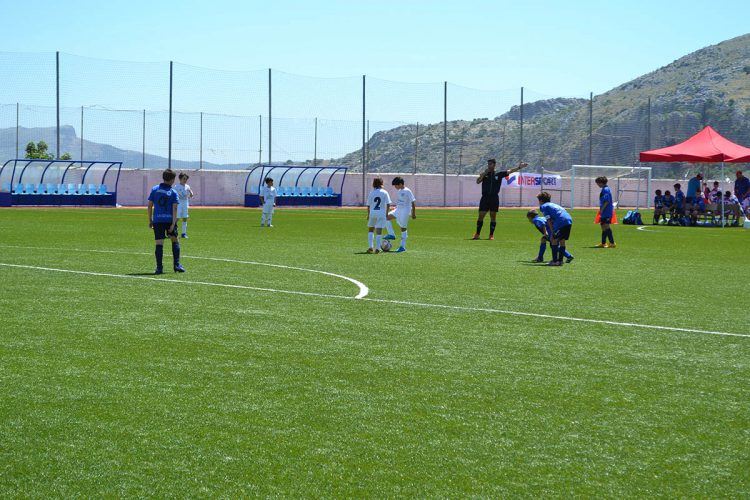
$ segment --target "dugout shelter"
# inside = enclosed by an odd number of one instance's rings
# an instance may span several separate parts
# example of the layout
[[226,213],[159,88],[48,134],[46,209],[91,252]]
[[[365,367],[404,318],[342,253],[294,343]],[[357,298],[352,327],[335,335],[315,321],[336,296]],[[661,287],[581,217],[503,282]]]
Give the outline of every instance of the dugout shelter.
[[260,189],[264,184],[264,180],[268,177],[272,178],[277,191],[276,206],[342,206],[342,191],[348,167],[340,166],[300,166],[278,165],[258,165],[249,171],[245,183],[245,207],[260,207]]
[[66,160],[12,159],[5,162],[0,169],[0,206],[26,206],[30,205],[53,206],[115,206],[117,202],[117,187],[119,180],[122,162]]

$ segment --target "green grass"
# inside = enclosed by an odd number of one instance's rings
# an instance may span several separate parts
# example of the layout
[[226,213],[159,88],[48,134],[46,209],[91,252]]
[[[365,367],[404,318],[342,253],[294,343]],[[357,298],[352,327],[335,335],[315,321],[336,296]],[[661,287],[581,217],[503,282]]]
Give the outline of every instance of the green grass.
[[[577,259],[569,266],[550,268],[530,264],[538,248],[538,235],[519,209],[501,212],[496,241],[469,241],[475,218],[474,210],[420,210],[411,227],[408,253],[367,256],[364,210],[277,210],[274,229],[260,228],[258,210],[191,210],[190,239],[182,242],[186,273],[153,282],[153,245],[144,210],[9,209],[0,211],[0,263],[121,275],[125,277],[76,274],[0,265],[0,495],[4,497],[198,496],[411,497],[744,497],[750,489],[750,344],[746,292],[748,231],[736,229],[613,226],[619,249],[592,249],[600,236],[591,211],[576,211],[570,249]],[[354,300],[358,288],[348,281],[316,273],[195,257],[209,257],[285,265],[342,274],[367,284],[368,299]],[[582,322],[559,317],[613,321],[633,326]],[[729,337],[679,329],[745,334]],[[257,290],[251,287],[317,294],[309,295]],[[519,316],[508,311],[551,316]]]

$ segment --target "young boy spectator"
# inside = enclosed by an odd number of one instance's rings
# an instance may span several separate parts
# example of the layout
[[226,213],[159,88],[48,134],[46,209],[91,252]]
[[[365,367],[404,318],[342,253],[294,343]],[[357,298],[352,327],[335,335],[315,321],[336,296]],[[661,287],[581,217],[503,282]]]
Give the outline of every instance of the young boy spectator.
[[738,198],[729,191],[724,192],[724,216],[726,217],[731,216],[732,220],[732,225],[738,226],[740,222],[741,209],[741,205]]
[[[542,234],[538,256],[531,262],[541,263],[545,254],[547,241],[550,241],[550,245],[553,256],[553,261],[558,252],[559,248],[551,244],[552,230],[548,223],[547,219],[543,216],[539,215],[536,210],[531,210],[527,212],[527,218],[532,225]],[[567,250],[563,253],[567,263],[571,263],[574,258]]]
[[[368,248],[367,253],[380,253],[380,248],[382,236],[382,230],[386,224],[386,216],[391,200],[388,192],[383,189],[383,179],[378,177],[373,180],[373,190],[369,193],[367,202],[368,232]],[[378,233],[374,239],[374,231]]]
[[[551,195],[544,191],[536,196],[540,203],[540,210],[547,220],[551,222],[552,228],[552,236],[551,240],[553,253],[553,260],[547,264],[551,266],[562,266],[562,259],[566,252],[566,243],[570,236],[572,225],[572,218],[564,208],[557,204],[551,203]],[[557,243],[558,248],[555,255],[555,246]]]
[[153,229],[155,238],[155,245],[156,269],[154,274],[163,274],[163,248],[165,235],[169,237],[172,242],[173,268],[174,272],[186,272],[180,263],[180,246],[176,229],[177,213],[179,201],[177,193],[172,188],[176,176],[173,170],[167,169],[162,174],[163,182],[153,187],[148,198],[148,209],[149,227]]
[[681,220],[685,213],[685,194],[681,190],[681,186],[678,182],[673,186],[675,190],[673,207],[672,214],[672,219]]
[[700,190],[697,190],[693,198],[693,202],[690,208],[690,217],[691,225],[696,226],[698,219],[701,214],[705,213],[705,202],[701,194]]
[[401,242],[399,247],[396,252],[406,252],[406,241],[408,237],[407,228],[409,217],[416,220],[416,200],[411,190],[405,186],[404,179],[400,177],[395,177],[391,183],[397,190],[396,208],[387,214],[386,223],[386,227],[388,234],[384,239],[395,240],[395,234],[391,220],[395,219],[399,225],[401,232]]
[[709,193],[709,203],[714,204],[721,204],[722,193],[720,187],[720,183],[717,181],[713,181],[713,187]]
[[[673,195],[671,194],[670,190],[665,190],[663,198],[663,204],[665,216],[664,215],[665,222],[666,220],[668,224],[671,220],[673,214],[675,199]],[[670,220],[668,222],[665,214],[669,214]]]
[[660,189],[656,189],[654,199],[653,201],[654,205],[653,224],[658,226],[661,217],[663,217],[666,223],[666,210],[664,204],[664,198]]
[[[601,188],[599,200],[600,202],[600,223],[602,232],[601,239],[601,243],[595,246],[602,248],[616,248],[611,227],[611,222],[614,211],[612,195],[609,187],[607,186],[608,180],[606,176],[600,176],[595,179],[597,186]],[[607,238],[609,242],[607,245]]]
[[262,209],[261,228],[265,225],[267,220],[267,227],[272,227],[272,220],[275,203],[275,199],[277,195],[276,189],[273,185],[274,182],[272,178],[268,177],[264,180],[265,185],[261,188],[259,196]]

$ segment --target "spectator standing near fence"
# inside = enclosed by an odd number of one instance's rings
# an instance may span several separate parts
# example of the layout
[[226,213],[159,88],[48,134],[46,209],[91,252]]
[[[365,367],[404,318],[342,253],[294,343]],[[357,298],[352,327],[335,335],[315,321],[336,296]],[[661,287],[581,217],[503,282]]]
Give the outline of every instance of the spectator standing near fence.
[[274,184],[274,180],[267,176],[264,181],[265,185],[261,187],[259,196],[262,209],[261,228],[267,223],[267,227],[272,227],[272,220],[275,204],[275,200],[277,195],[277,191],[273,184]]
[[148,211],[149,227],[153,229],[155,240],[156,274],[163,274],[163,247],[165,237],[169,237],[172,242],[173,268],[175,272],[186,272],[180,263],[180,244],[178,239],[176,226],[178,205],[179,201],[177,193],[172,189],[176,176],[174,171],[167,169],[162,174],[163,182],[153,187],[148,198]]
[[177,221],[182,221],[181,238],[188,239],[187,232],[189,213],[189,200],[195,195],[187,182],[189,175],[185,173],[180,173],[178,177],[179,181],[173,188],[176,192],[179,200],[177,214]]
[[609,187],[607,186],[608,180],[606,176],[600,176],[595,179],[596,184],[601,190],[599,199],[600,205],[600,224],[602,232],[601,239],[601,243],[596,246],[600,248],[616,248],[616,245],[611,227],[611,222],[614,211],[612,195]]
[[482,185],[482,194],[480,200],[478,218],[476,226],[476,231],[471,239],[475,240],[479,240],[483,222],[488,211],[490,214],[490,231],[489,240],[494,240],[494,233],[496,226],[496,218],[499,207],[499,193],[503,179],[529,165],[524,162],[519,162],[518,166],[508,171],[504,171],[496,172],[496,159],[489,159],[487,162],[487,169],[482,172],[475,182]]

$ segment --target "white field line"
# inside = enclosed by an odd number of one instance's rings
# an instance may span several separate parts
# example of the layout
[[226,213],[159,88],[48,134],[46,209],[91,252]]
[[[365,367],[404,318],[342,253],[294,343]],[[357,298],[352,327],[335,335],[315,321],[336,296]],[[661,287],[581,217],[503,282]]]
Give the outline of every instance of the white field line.
[[[445,309],[466,312],[478,312],[547,319],[595,324],[602,324],[614,326],[676,332],[694,333],[711,335],[750,338],[750,334],[715,331],[634,323],[581,318],[496,309],[426,303],[385,299],[362,298],[358,300],[373,302],[417,307]],[[238,285],[164,278],[81,271],[5,263],[0,263],[0,266],[33,270],[129,279],[134,279],[219,287],[306,296],[348,300],[356,300],[354,297],[306,292],[284,290]]]
[[[349,281],[359,288],[359,293],[353,298],[360,299],[366,297],[369,293],[369,288],[362,282],[346,276],[323,271],[277,264],[221,258],[186,255],[185,258],[190,259],[195,259],[243,264],[263,266],[294,270],[321,274]],[[96,253],[139,255],[151,255],[153,254],[142,252],[134,252],[111,250],[101,250],[45,247],[21,246],[0,245],[0,248],[10,248],[40,250],[66,251]]]
[[636,229],[638,230],[643,231],[653,231],[653,229],[647,226],[640,226]]

